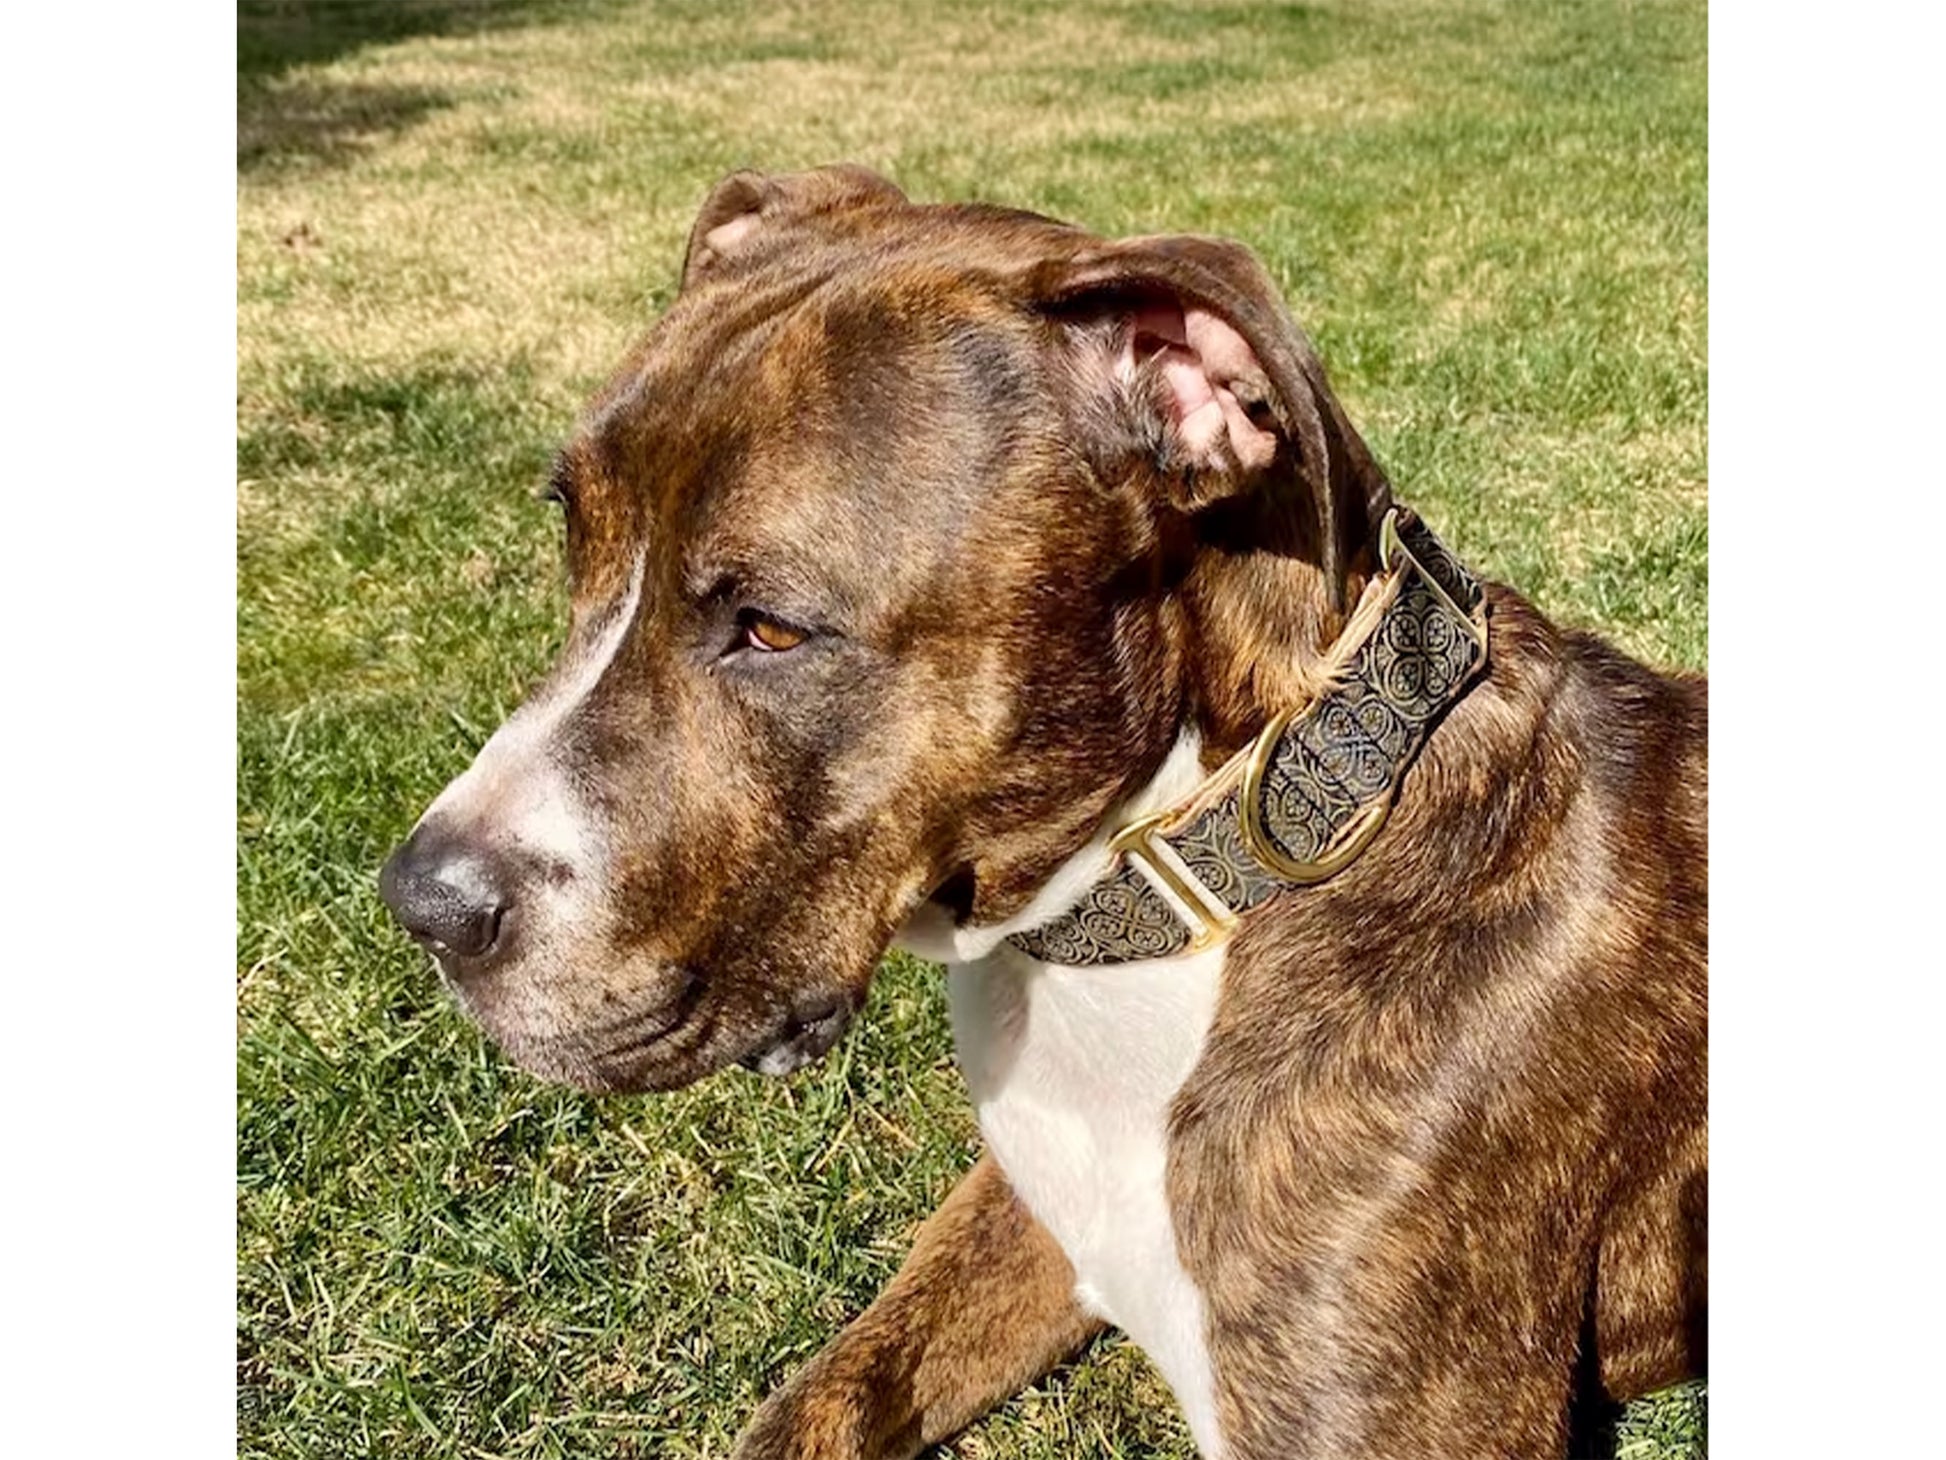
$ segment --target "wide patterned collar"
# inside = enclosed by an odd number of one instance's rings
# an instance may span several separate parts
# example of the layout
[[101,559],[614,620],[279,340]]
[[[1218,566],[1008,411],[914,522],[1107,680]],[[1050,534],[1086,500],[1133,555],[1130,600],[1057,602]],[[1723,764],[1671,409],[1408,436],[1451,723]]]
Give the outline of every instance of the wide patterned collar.
[[1380,528],[1380,576],[1329,657],[1333,686],[1309,703],[1277,715],[1254,742],[1176,807],[1132,821],[1112,835],[1113,864],[1073,907],[1038,927],[1010,935],[1007,941],[1034,959],[1065,966],[1110,965],[1197,951],[1227,939],[1243,913],[1288,887],[1321,883],[1354,861],[1383,826],[1403,775],[1441,714],[1461,697],[1487,661],[1486,609],[1480,583],[1409,510],[1392,509]]

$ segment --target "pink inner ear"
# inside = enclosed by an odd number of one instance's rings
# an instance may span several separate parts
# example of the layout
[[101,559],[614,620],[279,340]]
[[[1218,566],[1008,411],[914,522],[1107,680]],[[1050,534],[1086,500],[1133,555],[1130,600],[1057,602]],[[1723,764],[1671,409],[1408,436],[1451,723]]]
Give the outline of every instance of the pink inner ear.
[[1157,301],[1140,306],[1133,317],[1125,361],[1129,369],[1155,358],[1167,389],[1173,423],[1182,446],[1192,459],[1211,468],[1225,463],[1218,445],[1226,440],[1238,463],[1248,470],[1268,468],[1276,453],[1276,435],[1255,425],[1230,386],[1246,374],[1261,380],[1264,373],[1253,351],[1241,335],[1213,312],[1193,307],[1185,312],[1172,301]]
[[706,248],[718,255],[727,253],[756,228],[761,214],[754,210],[738,216],[710,230],[704,235],[703,242]]

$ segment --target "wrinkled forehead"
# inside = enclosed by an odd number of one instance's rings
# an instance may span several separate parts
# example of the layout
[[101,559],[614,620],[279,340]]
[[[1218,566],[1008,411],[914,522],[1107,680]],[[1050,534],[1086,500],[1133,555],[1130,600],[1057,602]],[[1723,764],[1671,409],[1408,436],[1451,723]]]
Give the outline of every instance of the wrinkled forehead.
[[701,597],[722,580],[761,577],[781,601],[842,598],[861,611],[892,602],[962,548],[970,524],[1006,481],[1050,407],[1035,387],[1033,324],[978,279],[936,266],[755,279],[678,302],[592,409],[569,453],[607,478],[609,490],[625,499],[606,543],[611,553],[646,544],[684,592]]

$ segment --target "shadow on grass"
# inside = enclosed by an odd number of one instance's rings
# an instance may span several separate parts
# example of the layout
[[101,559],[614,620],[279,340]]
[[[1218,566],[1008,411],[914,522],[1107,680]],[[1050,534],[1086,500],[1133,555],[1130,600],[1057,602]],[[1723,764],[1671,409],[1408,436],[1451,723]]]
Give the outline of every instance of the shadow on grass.
[[377,82],[321,79],[292,73],[340,59],[362,49],[428,35],[470,35],[589,10],[588,0],[239,0],[237,42],[237,163],[240,174],[311,164],[333,165],[347,160],[379,137],[401,130],[454,99],[434,88]]

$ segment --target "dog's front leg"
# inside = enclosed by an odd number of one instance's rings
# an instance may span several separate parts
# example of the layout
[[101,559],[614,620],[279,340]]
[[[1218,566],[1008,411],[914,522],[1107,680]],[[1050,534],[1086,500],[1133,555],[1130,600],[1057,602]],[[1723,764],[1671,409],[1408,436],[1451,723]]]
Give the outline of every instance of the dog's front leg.
[[1103,1325],[1075,1302],[1073,1268],[1052,1238],[1028,1213],[992,1156],[985,1155],[920,1229],[914,1249],[891,1283],[870,1307],[763,1405],[735,1447],[735,1460],[884,1460],[909,1456],[955,1432],[1068,1356]]

